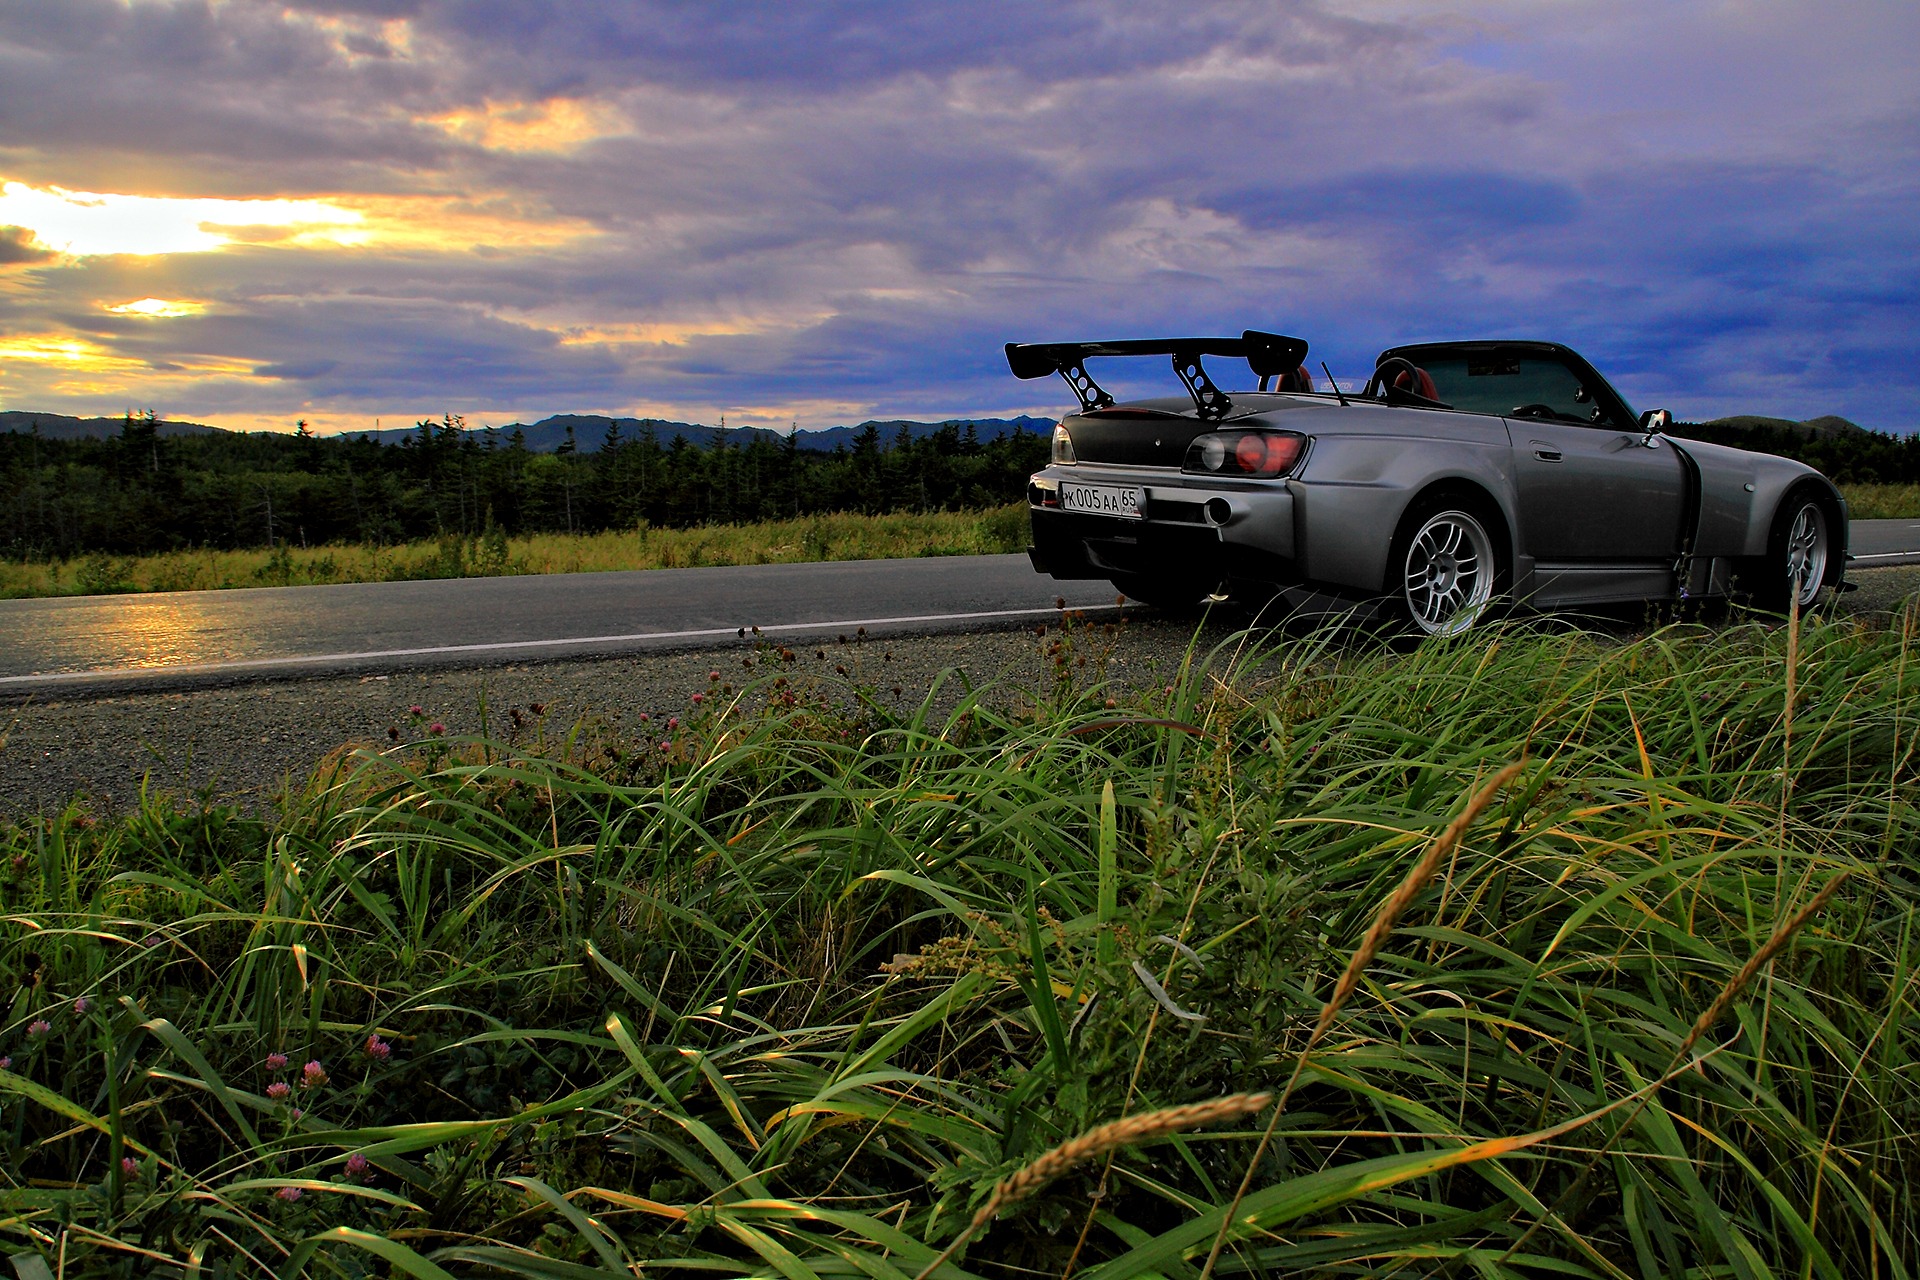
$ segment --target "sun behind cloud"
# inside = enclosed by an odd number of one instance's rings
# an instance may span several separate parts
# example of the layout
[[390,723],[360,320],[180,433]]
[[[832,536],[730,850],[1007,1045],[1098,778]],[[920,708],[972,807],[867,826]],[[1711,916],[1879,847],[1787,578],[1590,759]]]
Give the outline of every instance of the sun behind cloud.
[[213,252],[246,245],[313,250],[380,248],[457,252],[484,246],[536,247],[563,244],[594,232],[590,224],[495,194],[475,200],[445,194],[373,195],[338,194],[322,198],[265,198],[237,199],[92,193],[9,181],[0,184],[0,226],[23,229],[31,238],[26,247],[74,259],[117,255],[146,256]]
[[161,299],[149,297],[115,305],[107,305],[104,309],[111,313],[151,318],[172,318],[202,314],[208,309],[206,304],[194,301]]
[[0,186],[0,224],[27,228],[41,247],[72,257],[122,255],[148,256],[216,250],[257,236],[256,228],[342,244],[364,235],[358,228],[365,215],[326,201],[278,198],[245,200],[92,193],[51,186],[42,189],[9,180]]

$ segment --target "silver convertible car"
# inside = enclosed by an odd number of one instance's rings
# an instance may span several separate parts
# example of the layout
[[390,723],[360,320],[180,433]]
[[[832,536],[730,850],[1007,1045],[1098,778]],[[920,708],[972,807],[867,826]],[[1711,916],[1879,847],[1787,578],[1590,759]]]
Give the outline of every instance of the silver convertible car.
[[[1665,409],[1637,414],[1591,365],[1567,347],[1541,341],[1479,341],[1397,346],[1382,353],[1364,391],[1314,390],[1303,339],[1251,330],[1238,337],[1007,345],[1006,356],[1016,377],[1063,376],[1081,405],[1054,429],[1050,464],[1029,481],[1034,567],[1059,579],[1109,579],[1125,596],[1161,606],[1183,607],[1223,593],[1259,603],[1278,597],[1295,608],[1396,612],[1424,633],[1462,632],[1498,601],[1550,609],[1625,601],[1742,598],[1768,610],[1811,605],[1823,588],[1840,586],[1846,562],[1847,508],[1836,487],[1816,471],[1789,459],[1673,437]],[[1168,355],[1187,395],[1117,404],[1086,371],[1092,357]],[[1259,389],[1224,391],[1206,373],[1203,357],[1244,358]]]

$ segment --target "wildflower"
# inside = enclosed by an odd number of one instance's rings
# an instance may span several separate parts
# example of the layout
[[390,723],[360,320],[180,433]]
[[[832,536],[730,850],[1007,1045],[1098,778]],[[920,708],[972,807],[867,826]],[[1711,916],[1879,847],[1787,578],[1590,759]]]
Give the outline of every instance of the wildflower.
[[312,1060],[305,1064],[302,1071],[302,1085],[306,1087],[318,1086],[327,1083],[328,1075],[321,1063],[317,1060]]
[[288,1057],[283,1053],[275,1051],[267,1056],[264,1063],[265,1068],[270,1071],[277,1071],[285,1068],[288,1064]]
[[51,1031],[51,1024],[43,1019],[36,1019],[27,1026],[27,1034],[31,1037],[43,1036]]
[[700,692],[696,692],[691,695],[691,702],[696,705],[703,703],[705,699],[705,695]]
[[132,1156],[123,1156],[120,1163],[123,1174],[129,1178],[138,1177],[139,1164]]
[[376,1033],[368,1036],[365,1045],[365,1051],[371,1057],[381,1060],[389,1059],[391,1052],[391,1045],[380,1038]]
[[435,721],[428,726],[429,733],[436,735],[441,735],[445,733],[445,726],[443,722]]
[[0,1056],[0,1070],[10,1070],[12,1066],[12,1060],[10,1056]]
[[355,1152],[346,1160],[345,1171],[349,1177],[358,1177],[364,1174],[370,1165],[367,1158],[359,1152]]
[[302,1198],[303,1192],[301,1188],[293,1186],[283,1186],[274,1193],[276,1198],[289,1203],[295,1202]]
[[638,718],[641,723],[645,723],[650,722],[651,718],[650,714],[643,712],[639,714]]
[[663,753],[670,752],[672,743],[664,740],[659,743],[659,750]]
[[86,996],[82,996],[75,999],[73,1003],[73,1010],[76,1015],[84,1015],[90,1007],[91,1001]]
[[284,1101],[291,1094],[291,1087],[287,1082],[276,1080],[268,1085],[266,1090],[267,1096],[277,1101]]
[[420,716],[424,714],[422,706],[418,704],[414,704],[409,707],[409,714],[413,716]]
[[718,682],[721,677],[719,670],[709,670],[708,676],[709,682]]
[[295,1107],[289,1110],[288,1114],[291,1119],[296,1121],[302,1118],[304,1114],[303,1109]]

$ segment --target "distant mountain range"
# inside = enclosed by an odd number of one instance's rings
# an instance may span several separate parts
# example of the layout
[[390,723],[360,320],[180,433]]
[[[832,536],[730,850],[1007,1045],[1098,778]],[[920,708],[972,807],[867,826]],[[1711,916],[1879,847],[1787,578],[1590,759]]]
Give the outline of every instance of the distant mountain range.
[[[618,424],[621,441],[638,441],[650,430],[663,448],[679,437],[695,448],[711,448],[722,433],[733,444],[744,446],[756,437],[784,445],[786,433],[758,427],[726,428],[656,419],[567,414],[551,416],[532,424],[511,423],[500,427],[467,428],[474,434],[503,446],[517,428],[522,433],[527,449],[550,453],[565,444],[570,428],[575,446],[581,452],[598,452],[605,443],[610,426]],[[948,425],[965,432],[970,425],[982,443],[1021,431],[1031,434],[1050,434],[1056,420],[1023,415],[1012,418],[951,419],[939,423],[908,420],[870,420],[857,425],[798,431],[797,445],[802,451],[825,452],[852,447],[857,436],[869,426],[876,428],[882,448],[894,444],[903,429],[911,440],[925,439]],[[38,432],[47,439],[107,438],[121,434],[125,418],[88,418],[24,411],[0,411],[0,431]],[[158,434],[165,437],[221,432],[226,429],[196,423],[161,420]],[[418,426],[345,433],[393,444],[418,433]]]
[[[125,422],[125,416],[109,418],[81,418],[58,414],[24,411],[0,411],[0,432],[18,432],[26,435],[37,429],[42,438],[59,439],[105,438],[120,435]],[[158,424],[158,434],[164,437],[216,433],[225,430],[201,424],[161,420]]]
[[1837,435],[1864,434],[1866,429],[1845,418],[1834,415],[1827,415],[1803,421],[1752,415],[1738,415],[1708,421],[1699,425],[1742,431],[1752,431],[1770,429],[1802,436],[1809,439]]

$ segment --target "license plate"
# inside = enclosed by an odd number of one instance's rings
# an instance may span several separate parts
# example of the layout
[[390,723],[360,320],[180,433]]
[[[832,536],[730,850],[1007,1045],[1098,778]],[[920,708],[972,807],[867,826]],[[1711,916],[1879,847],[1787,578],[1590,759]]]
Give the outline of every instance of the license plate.
[[1141,519],[1140,488],[1131,486],[1112,486],[1062,483],[1060,502],[1063,511],[1094,514],[1130,519]]

